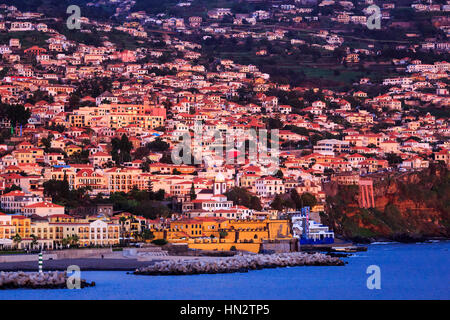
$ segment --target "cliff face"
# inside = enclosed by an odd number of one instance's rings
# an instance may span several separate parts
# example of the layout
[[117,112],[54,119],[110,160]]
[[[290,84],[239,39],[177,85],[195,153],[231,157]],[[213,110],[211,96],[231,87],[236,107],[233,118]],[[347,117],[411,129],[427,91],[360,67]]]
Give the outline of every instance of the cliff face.
[[326,214],[322,217],[324,223],[332,227],[335,232],[347,238],[387,238],[395,240],[412,239],[427,237],[449,237],[450,233],[450,171],[443,166],[436,165],[420,172],[416,172],[400,174],[392,174],[379,176],[374,179],[374,186],[375,208],[363,209],[358,207],[358,186],[339,186],[333,182],[324,187],[327,194],[327,207]]

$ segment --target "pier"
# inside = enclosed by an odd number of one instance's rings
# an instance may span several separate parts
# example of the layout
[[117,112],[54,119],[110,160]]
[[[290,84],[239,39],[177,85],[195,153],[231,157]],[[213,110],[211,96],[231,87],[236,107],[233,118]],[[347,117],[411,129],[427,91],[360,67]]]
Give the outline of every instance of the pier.
[[[21,288],[36,289],[60,289],[67,288],[67,281],[68,277],[66,272],[26,272],[21,271],[17,272],[0,272],[0,289],[17,289]],[[89,283],[84,280],[80,280],[80,288],[95,286],[95,282]]]
[[337,257],[332,257],[328,255],[320,253],[314,253],[312,254],[300,252],[294,252],[290,253],[286,253],[266,255],[261,254],[251,255],[244,255],[222,258],[212,258],[208,260],[161,261],[149,266],[137,269],[133,274],[142,275],[180,275],[203,274],[230,273],[239,272],[247,272],[251,270],[256,270],[268,268],[304,266],[343,266],[345,263]]

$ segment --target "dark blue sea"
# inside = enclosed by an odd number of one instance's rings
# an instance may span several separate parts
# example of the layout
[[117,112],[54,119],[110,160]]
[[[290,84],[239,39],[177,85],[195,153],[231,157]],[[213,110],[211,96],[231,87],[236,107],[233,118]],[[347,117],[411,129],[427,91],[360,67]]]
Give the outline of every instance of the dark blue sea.
[[[258,270],[237,274],[197,275],[189,276],[138,276],[121,272],[82,271],[82,278],[97,282],[95,287],[78,290],[61,289],[55,290],[0,290],[0,300],[9,299],[87,299],[91,300],[100,299],[185,299],[189,300],[206,299],[234,299],[238,300],[251,299],[287,300],[292,299],[450,299],[450,241],[443,242],[410,244],[383,243],[368,245],[368,252],[359,252],[350,257],[343,259],[349,263],[341,267],[298,267]],[[380,272],[380,289],[368,289],[367,280],[370,275],[365,272],[370,265],[378,265]]]

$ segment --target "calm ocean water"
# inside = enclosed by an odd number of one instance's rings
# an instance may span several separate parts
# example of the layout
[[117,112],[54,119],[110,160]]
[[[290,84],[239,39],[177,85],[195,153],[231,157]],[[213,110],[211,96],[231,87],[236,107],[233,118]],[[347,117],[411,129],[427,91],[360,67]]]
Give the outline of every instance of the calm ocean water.
[[[131,299],[186,299],[190,300],[203,299],[267,299],[272,300],[287,299],[450,299],[450,242],[415,244],[371,244],[366,252],[360,252],[343,260],[349,263],[343,267],[298,267],[260,270],[239,274],[198,275],[188,276],[137,276],[120,272],[102,272],[96,271],[82,272],[82,278],[96,282],[96,287],[79,290],[60,289],[56,290],[16,290],[0,291],[0,300],[11,299]],[[366,283],[369,276],[366,271],[369,265],[378,265],[381,270],[381,289],[368,290]]]

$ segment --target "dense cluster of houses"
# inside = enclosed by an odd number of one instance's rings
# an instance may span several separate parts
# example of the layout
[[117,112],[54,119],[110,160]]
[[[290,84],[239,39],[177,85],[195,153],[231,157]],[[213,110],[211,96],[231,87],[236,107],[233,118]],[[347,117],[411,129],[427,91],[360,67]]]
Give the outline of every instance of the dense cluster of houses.
[[[47,248],[56,248],[74,241],[81,245],[116,245],[122,240],[144,238],[144,230],[150,230],[154,237],[175,241],[190,241],[195,248],[197,239],[216,238],[231,245],[236,239],[235,229],[240,229],[240,243],[289,238],[288,224],[271,205],[274,198],[296,190],[298,194],[311,194],[318,200],[313,212],[323,211],[325,200],[323,183],[332,179],[398,170],[419,170],[439,161],[450,167],[449,123],[446,117],[412,115],[407,111],[429,105],[444,109],[449,107],[448,77],[450,63],[441,60],[429,65],[413,59],[392,60],[393,64],[404,65],[404,76],[383,79],[384,93],[375,95],[360,90],[345,92],[330,89],[299,87],[276,83],[256,66],[239,64],[230,59],[218,59],[213,70],[200,63],[202,46],[167,32],[161,40],[155,40],[137,20],[160,26],[162,30],[177,30],[183,33],[200,32],[205,38],[224,33],[232,37],[263,37],[269,40],[285,39],[286,30],[276,29],[272,32],[234,31],[219,24],[207,24],[202,17],[156,19],[143,12],[129,12],[129,22],[117,25],[82,18],[82,32],[89,26],[105,32],[120,31],[151,43],[164,42],[164,49],[145,47],[125,51],[106,39],[98,46],[75,43],[40,21],[44,17],[37,13],[23,13],[12,6],[1,5],[0,30],[11,36],[7,43],[0,43],[1,69],[5,71],[0,83],[1,103],[23,106],[32,113],[26,124],[13,127],[9,118],[2,116],[0,127],[14,133],[0,142],[0,244],[9,245],[14,241],[22,247],[38,244]],[[127,193],[135,189],[153,191],[164,190],[165,198],[172,201],[173,216],[153,220],[124,212],[115,212],[113,207],[97,209],[88,214],[76,214],[52,201],[44,192],[44,181],[66,180],[71,190],[84,188],[91,197],[108,196],[116,192]],[[234,25],[253,25],[284,13],[294,21],[315,20],[310,9],[296,5],[305,1],[295,1],[296,4],[282,5],[270,12],[261,10],[248,14],[234,14],[227,8],[217,8],[207,12],[208,19],[214,21],[230,16]],[[251,160],[247,151],[239,149],[248,141],[247,131],[267,129],[267,118],[280,121],[278,153],[268,148],[271,158]],[[200,162],[175,164],[166,159],[186,136],[192,136],[194,155],[201,154]],[[272,94],[275,90],[303,95],[309,92],[322,95],[317,101],[302,100],[304,107],[300,109],[279,102],[279,98]],[[260,198],[261,209],[250,208],[229,200],[226,193],[237,186]],[[22,31],[37,31],[46,35],[45,45],[25,46],[15,34]],[[365,23],[365,16],[351,15],[353,2],[339,1],[349,10],[335,13],[338,23]],[[130,160],[118,161],[111,141],[124,138],[131,144]],[[233,137],[231,163],[214,151],[225,146],[226,142],[213,136],[216,131]],[[90,82],[97,86],[102,81],[110,82],[110,87],[94,97],[80,90],[81,83]],[[325,50],[341,47],[343,38],[324,30],[315,36],[326,40]],[[383,3],[383,19],[389,19],[389,11],[395,4]],[[358,62],[358,53],[348,51],[346,62]],[[312,139],[316,132],[327,132],[332,138]],[[200,143],[194,138],[200,124],[203,136]],[[241,90],[249,88],[250,96],[240,100]],[[164,150],[152,149],[148,145],[165,144]],[[358,179],[342,180],[342,184],[357,184]],[[431,6],[414,6],[414,10],[431,10]],[[319,7],[332,5],[335,1],[321,1]],[[440,10],[448,11],[448,5],[437,5]],[[123,4],[118,12],[129,10],[129,6]],[[369,79],[362,78],[359,83],[368,83]],[[170,60],[161,60],[169,52]],[[73,96],[80,98],[74,105]],[[277,157],[276,166],[271,159]]]

